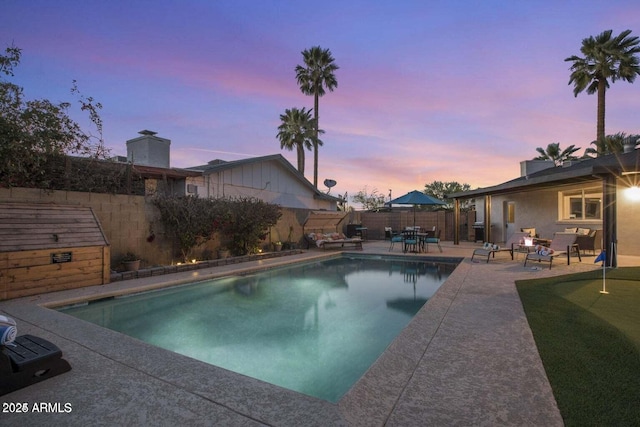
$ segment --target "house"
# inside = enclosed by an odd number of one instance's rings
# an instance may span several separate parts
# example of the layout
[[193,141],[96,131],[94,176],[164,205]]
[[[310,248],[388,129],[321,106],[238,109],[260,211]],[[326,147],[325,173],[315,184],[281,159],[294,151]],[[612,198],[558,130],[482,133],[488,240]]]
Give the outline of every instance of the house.
[[139,132],[141,136],[127,141],[127,160],[132,163],[134,168],[146,178],[154,180],[159,190],[164,186],[165,190],[175,194],[217,198],[252,197],[287,208],[336,211],[341,199],[319,191],[280,154],[269,155],[233,161],[213,160],[204,165],[179,169],[170,167],[170,140],[158,137],[154,131],[144,130]]
[[252,197],[288,208],[336,211],[338,203],[341,199],[319,191],[280,154],[269,155],[233,161],[214,160],[205,165],[186,168],[191,171],[200,171],[203,175],[198,178],[191,178],[190,182],[198,188],[190,187],[189,192],[197,191],[198,196],[205,197],[221,198],[230,197]]
[[[475,199],[479,220],[484,228],[484,240],[497,242],[506,241],[512,233],[523,228],[534,227],[540,237],[551,238],[554,232],[563,231],[567,228],[579,228],[602,229],[603,247],[615,250],[607,250],[608,263],[616,267],[616,256],[640,257],[640,230],[637,219],[640,215],[640,150],[625,146],[625,152],[589,159],[568,162],[556,167],[553,162],[527,161],[521,163],[521,177],[495,186],[447,195],[456,200]],[[457,234],[454,238],[455,245],[460,242]]]

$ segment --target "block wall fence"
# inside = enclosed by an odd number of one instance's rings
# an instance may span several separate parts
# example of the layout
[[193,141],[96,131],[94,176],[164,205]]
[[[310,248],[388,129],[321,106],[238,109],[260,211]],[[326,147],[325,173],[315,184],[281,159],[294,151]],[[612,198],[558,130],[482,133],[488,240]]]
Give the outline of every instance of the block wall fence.
[[[166,237],[162,225],[159,221],[159,213],[148,196],[125,195],[64,191],[47,191],[38,189],[15,188],[0,188],[0,202],[45,203],[91,207],[99,220],[110,245],[111,267],[116,270],[119,266],[121,257],[129,251],[141,256],[143,267],[171,264],[182,261],[172,241]],[[406,226],[413,225],[414,215],[412,210],[394,210],[390,212],[350,212],[341,225],[344,233],[348,224],[361,224],[368,228],[368,239],[384,239],[384,227],[390,226],[395,230],[400,230]],[[273,241],[294,242],[304,248],[303,226],[309,210],[283,208],[281,218],[276,226],[272,227],[263,243],[263,250],[271,250]],[[435,227],[442,230],[442,240],[453,240],[453,212],[415,212],[415,223],[425,228]],[[472,231],[471,225],[475,219],[475,212],[461,213],[460,224],[460,240],[470,240]],[[215,254],[220,242],[213,240],[195,250],[193,256],[199,259],[205,258],[207,253]]]
[[[125,195],[64,191],[47,191],[38,189],[13,187],[15,188],[0,188],[0,202],[29,203],[43,203],[91,207],[99,221],[109,242],[112,269],[117,269],[124,254],[131,251],[142,258],[142,267],[148,267],[159,265],[169,265],[181,261],[178,249],[165,235],[163,227],[159,220],[159,213],[148,196]],[[310,210],[304,209],[292,209],[282,208],[282,216],[277,225],[271,228],[262,244],[264,250],[271,250],[273,241],[303,243],[303,224]],[[205,256],[216,258],[216,252],[219,245],[219,241],[213,240],[204,245],[195,249],[193,254],[195,258],[201,259]]]

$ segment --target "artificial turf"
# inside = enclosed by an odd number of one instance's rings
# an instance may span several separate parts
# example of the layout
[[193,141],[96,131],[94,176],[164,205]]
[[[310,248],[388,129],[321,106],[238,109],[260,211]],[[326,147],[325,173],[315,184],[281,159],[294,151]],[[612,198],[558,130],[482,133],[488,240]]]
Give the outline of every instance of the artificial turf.
[[640,267],[607,269],[605,286],[609,294],[602,294],[603,285],[602,270],[549,278],[518,281],[516,285],[531,329],[562,416],[566,426],[640,426]]

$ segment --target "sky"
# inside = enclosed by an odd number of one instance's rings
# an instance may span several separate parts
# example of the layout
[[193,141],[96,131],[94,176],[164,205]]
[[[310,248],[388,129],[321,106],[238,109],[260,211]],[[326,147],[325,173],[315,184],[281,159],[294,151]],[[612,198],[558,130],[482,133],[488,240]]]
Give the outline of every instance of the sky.
[[[562,149],[575,144],[581,155],[596,135],[596,95],[580,94],[574,97],[567,57],[580,54],[581,40],[610,29],[616,34],[628,29],[640,37],[640,3],[636,0],[556,0],[544,1],[504,0],[390,0],[330,0],[306,3],[295,0],[3,0],[0,16],[0,49],[13,45],[22,49],[22,59],[11,81],[23,87],[26,98],[74,102],[70,90],[74,79],[83,95],[102,103],[103,137],[113,155],[126,155],[126,142],[146,128],[171,141],[171,166],[180,168],[203,164],[213,159],[234,160],[280,153],[296,168],[296,152],[283,150],[276,136],[281,114],[288,108],[313,108],[313,97],[302,94],[296,82],[294,66],[303,64],[301,51],[317,46],[330,50],[339,68],[335,73],[339,86],[319,99],[319,127],[325,131],[319,153],[318,188],[325,192],[324,179],[338,181],[330,194],[352,196],[361,191],[395,197],[435,181],[455,181],[476,188],[499,184],[520,176],[520,162],[537,156],[536,148],[559,142]],[[640,80],[632,84],[621,81],[612,84],[606,96],[606,134],[640,134]],[[69,114],[90,131],[90,122],[76,105]],[[305,177],[313,182],[313,151],[306,151]]]

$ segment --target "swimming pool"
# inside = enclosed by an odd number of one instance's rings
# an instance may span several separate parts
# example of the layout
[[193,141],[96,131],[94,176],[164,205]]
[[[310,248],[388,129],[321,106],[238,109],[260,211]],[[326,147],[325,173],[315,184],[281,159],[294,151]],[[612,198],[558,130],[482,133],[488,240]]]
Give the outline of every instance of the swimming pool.
[[363,374],[445,280],[457,264],[360,255],[351,255],[277,268],[243,276],[235,276],[61,309],[65,313],[117,331],[160,347],[236,372],[335,403]]

